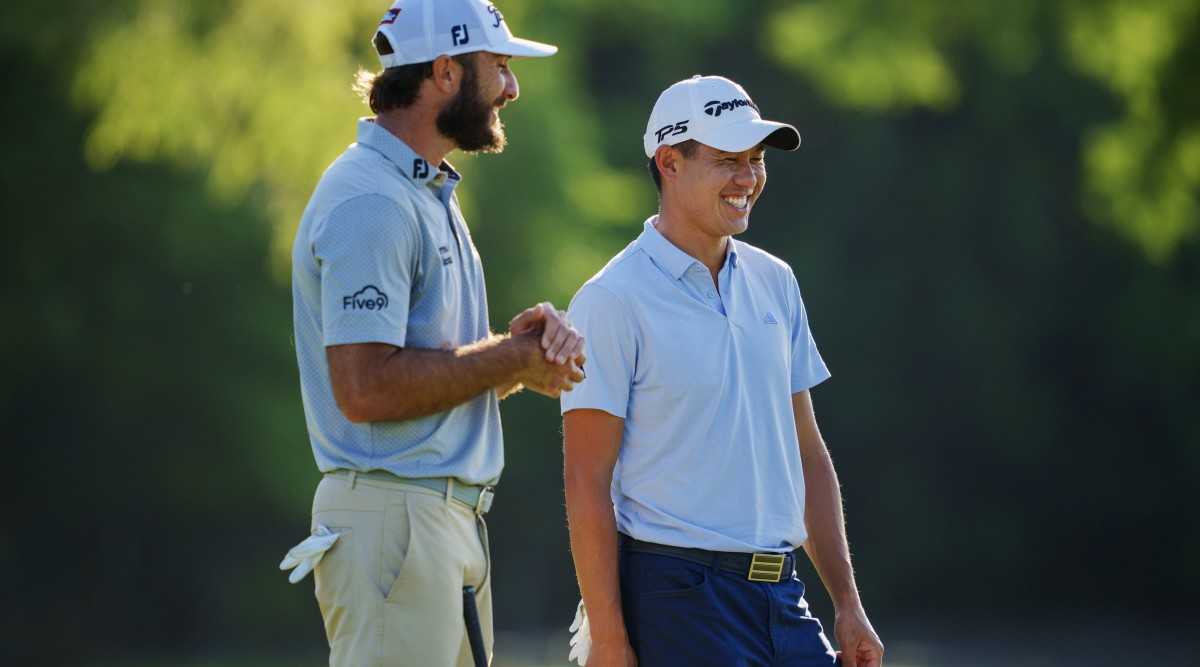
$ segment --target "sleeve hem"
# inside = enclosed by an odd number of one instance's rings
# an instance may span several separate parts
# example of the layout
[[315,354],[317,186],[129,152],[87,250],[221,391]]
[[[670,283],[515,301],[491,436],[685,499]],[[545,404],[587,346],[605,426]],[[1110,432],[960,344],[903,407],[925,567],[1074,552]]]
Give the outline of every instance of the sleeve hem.
[[398,334],[393,330],[386,331],[365,329],[357,329],[353,330],[328,332],[324,336],[324,346],[366,343],[381,343],[403,348],[406,341],[403,334]]
[[572,410],[579,409],[597,409],[612,415],[621,419],[626,419],[625,408],[626,406],[613,403],[604,403],[600,404],[588,403],[580,401],[579,404],[571,405],[567,405],[565,398],[567,394],[563,394],[564,398],[561,402],[560,407],[560,414],[564,414]]
[[808,390],[831,377],[831,373],[827,371],[807,379],[802,379],[798,381],[793,381],[792,386],[792,392],[793,394]]

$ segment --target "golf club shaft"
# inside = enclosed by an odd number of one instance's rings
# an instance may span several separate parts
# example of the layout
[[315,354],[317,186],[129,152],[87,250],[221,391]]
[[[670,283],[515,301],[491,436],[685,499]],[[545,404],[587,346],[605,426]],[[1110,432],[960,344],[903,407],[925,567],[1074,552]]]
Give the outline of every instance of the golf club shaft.
[[463,611],[466,630],[474,661],[476,667],[488,667],[488,661],[475,598],[475,590],[473,586],[465,586],[463,590]]

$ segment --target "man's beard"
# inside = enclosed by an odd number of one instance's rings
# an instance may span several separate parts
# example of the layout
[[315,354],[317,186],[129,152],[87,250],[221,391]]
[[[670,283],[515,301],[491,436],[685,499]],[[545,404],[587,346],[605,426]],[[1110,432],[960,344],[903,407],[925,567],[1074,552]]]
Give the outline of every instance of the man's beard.
[[437,128],[442,135],[454,141],[457,147],[464,152],[475,152],[498,153],[504,149],[506,142],[503,126],[498,120],[493,124],[491,120],[491,113],[496,107],[496,101],[485,101],[481,99],[475,61],[472,59],[463,65],[463,78],[459,93],[442,109],[437,118]]

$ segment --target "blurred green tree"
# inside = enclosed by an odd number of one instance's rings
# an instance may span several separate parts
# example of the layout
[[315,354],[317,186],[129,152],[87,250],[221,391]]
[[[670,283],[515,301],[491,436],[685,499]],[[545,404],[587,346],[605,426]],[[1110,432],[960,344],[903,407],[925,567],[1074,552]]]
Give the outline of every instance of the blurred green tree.
[[1200,100],[1188,63],[1195,63],[1200,4],[1194,0],[1112,0],[1047,3],[1029,0],[956,3],[939,0],[893,3],[882,0],[823,1],[786,4],[769,17],[769,49],[780,65],[808,76],[831,101],[846,107],[882,112],[905,111],[917,106],[945,113],[959,102],[965,69],[955,61],[965,45],[972,45],[995,69],[1021,75],[1049,57],[1060,67],[1096,79],[1120,102],[1118,117],[1089,126],[1082,148],[1086,212],[1094,221],[1115,226],[1158,262],[1168,259],[1183,238],[1194,235],[1200,222]]

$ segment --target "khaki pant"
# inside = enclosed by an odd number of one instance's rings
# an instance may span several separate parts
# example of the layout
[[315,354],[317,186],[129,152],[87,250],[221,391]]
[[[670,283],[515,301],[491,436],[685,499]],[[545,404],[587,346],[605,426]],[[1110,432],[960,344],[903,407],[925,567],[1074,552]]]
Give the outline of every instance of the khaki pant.
[[485,523],[471,509],[434,491],[405,483],[327,475],[319,484],[313,502],[313,528],[320,524],[341,535],[314,570],[316,596],[323,616],[330,648],[330,667],[470,667],[474,665],[464,623],[462,587],[474,585],[485,646],[490,659],[493,644],[489,562]]

